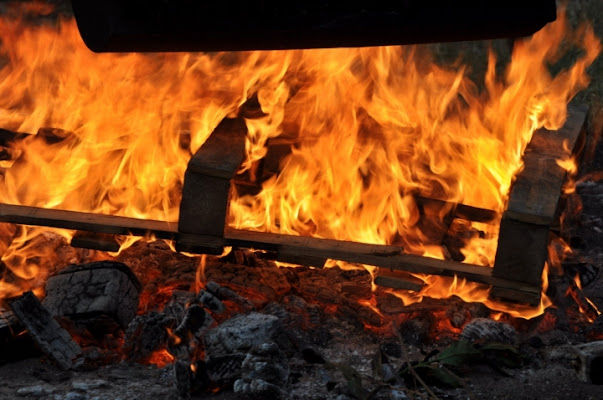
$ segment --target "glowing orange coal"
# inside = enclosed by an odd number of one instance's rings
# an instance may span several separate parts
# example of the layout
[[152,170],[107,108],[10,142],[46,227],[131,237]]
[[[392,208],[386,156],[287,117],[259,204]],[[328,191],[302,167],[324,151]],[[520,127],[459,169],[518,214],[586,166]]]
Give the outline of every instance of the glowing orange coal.
[[[233,197],[228,224],[237,228],[375,243],[398,243],[411,253],[443,258],[442,248],[428,243],[418,223],[417,195],[499,211],[504,210],[513,175],[521,166],[521,155],[534,130],[543,126],[555,130],[565,121],[567,102],[590,81],[584,71],[599,54],[600,45],[589,26],[569,34],[562,13],[557,20],[527,40],[518,42],[503,77],[496,74],[494,54],[490,54],[484,92],[466,76],[468,67],[443,67],[432,62],[422,47],[398,47],[203,54],[93,54],[83,45],[73,19],[61,19],[55,24],[27,24],[18,17],[0,18],[1,55],[4,61],[0,70],[0,128],[33,133],[44,127],[60,128],[63,140],[52,144],[30,138],[15,146],[24,155],[7,171],[1,184],[0,202],[173,221],[177,221],[181,185],[188,160],[225,116],[232,116],[247,99],[256,94],[266,117],[248,120],[247,167],[266,154],[266,140],[279,136],[296,137],[291,155],[282,161],[279,175],[263,183],[263,190],[256,196]],[[468,301],[485,301],[488,289],[453,280],[424,277],[427,289],[417,297],[459,294]],[[45,266],[25,263],[32,255],[23,246],[43,230],[31,229],[2,258],[24,261],[7,263],[11,271],[25,279],[44,276]],[[492,266],[496,244],[496,227],[474,225],[489,234],[475,238],[462,250],[467,262]],[[557,58],[561,41],[570,40],[585,51],[571,68],[552,77],[546,66]],[[0,297],[22,289],[0,282]],[[522,315],[533,316],[543,312],[541,308]]]

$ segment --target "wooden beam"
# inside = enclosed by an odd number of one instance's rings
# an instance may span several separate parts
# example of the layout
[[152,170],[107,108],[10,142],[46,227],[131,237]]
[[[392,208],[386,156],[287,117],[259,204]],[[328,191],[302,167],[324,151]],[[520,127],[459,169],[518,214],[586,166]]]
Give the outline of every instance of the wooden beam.
[[152,220],[142,220],[133,218],[89,213],[15,205],[5,204],[0,204],[0,221],[26,225],[44,226],[117,235],[126,235],[143,236],[153,233],[157,238],[174,239],[177,233],[176,228],[176,223]]
[[234,119],[224,119],[218,126],[189,162],[185,175],[179,217],[178,230],[183,233],[202,235],[222,236],[225,225],[231,190],[231,182],[245,157],[245,144],[247,129],[244,121],[241,117]]
[[568,115],[565,125],[558,130],[552,131],[543,128],[536,131],[524,154],[524,168],[517,176],[510,193],[508,206],[503,217],[534,224],[549,225],[554,221],[557,207],[557,203],[561,193],[561,189],[566,179],[567,171],[557,164],[557,160],[580,155],[585,139],[585,126],[587,107],[583,105],[568,107]]
[[[517,176],[510,193],[508,206],[501,221],[497,250],[493,272],[493,276],[502,279],[509,279],[536,287],[540,287],[542,274],[547,255],[550,228],[558,218],[559,207],[562,188],[567,176],[567,171],[556,163],[558,159],[580,156],[585,140],[585,127],[587,108],[581,105],[568,107],[568,117],[563,127],[555,131],[543,129],[536,131],[525,152],[523,169]],[[491,292],[491,297],[521,300],[511,288],[495,285]]]
[[116,241],[116,237],[114,235],[89,232],[79,231],[71,238],[70,245],[73,247],[91,249],[110,252],[117,252],[120,248],[120,244]]

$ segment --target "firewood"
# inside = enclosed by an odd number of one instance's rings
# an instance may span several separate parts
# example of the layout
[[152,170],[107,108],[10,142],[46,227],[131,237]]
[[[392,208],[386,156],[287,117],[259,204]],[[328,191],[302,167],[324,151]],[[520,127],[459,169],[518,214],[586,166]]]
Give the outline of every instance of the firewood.
[[[551,225],[558,219],[562,187],[566,179],[567,171],[557,164],[557,159],[571,156],[575,158],[580,157],[585,139],[585,126],[587,107],[582,105],[568,107],[568,117],[563,127],[555,131],[542,129],[535,132],[532,140],[526,149],[524,159],[524,168],[517,176],[510,193],[509,203],[501,222],[497,250],[493,272],[494,277],[514,280],[523,284],[533,286],[535,291],[539,291],[541,284],[541,277],[546,259]],[[526,301],[524,294],[515,295],[512,287],[500,288],[495,285],[491,292],[492,297],[521,301]],[[539,297],[534,297],[529,302],[533,304],[539,302]],[[566,154],[566,148],[571,154]]]
[[236,119],[224,119],[190,160],[185,173],[178,227],[179,231],[184,233],[222,237],[230,198],[231,182],[245,157],[245,141],[247,130],[245,123],[241,117]]
[[73,319],[103,315],[111,317],[125,330],[136,314],[141,286],[136,277],[125,264],[109,261],[101,261],[79,265],[72,265],[62,271],[58,274],[49,278],[45,286],[46,294],[43,303],[53,316],[68,316]]
[[91,249],[110,252],[117,252],[120,248],[120,244],[116,241],[116,237],[112,235],[78,231],[73,237],[70,242],[71,246],[81,248]]
[[10,303],[10,307],[18,319],[26,328],[29,334],[43,352],[49,356],[62,368],[67,370],[72,367],[74,359],[82,353],[80,346],[72,339],[68,332],[61,327],[54,319],[50,313],[39,301],[33,293],[29,291]]

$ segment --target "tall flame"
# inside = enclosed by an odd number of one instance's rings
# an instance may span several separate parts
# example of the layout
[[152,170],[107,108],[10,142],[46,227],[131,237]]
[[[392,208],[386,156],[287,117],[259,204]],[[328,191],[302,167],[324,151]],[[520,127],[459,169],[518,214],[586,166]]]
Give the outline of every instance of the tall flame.
[[[280,173],[264,182],[259,195],[233,197],[228,225],[239,228],[376,243],[396,243],[417,254],[443,257],[442,249],[427,242],[418,221],[417,195],[499,211],[503,211],[513,175],[521,166],[521,155],[535,129],[544,126],[552,130],[564,124],[567,102],[589,83],[585,70],[597,56],[601,45],[588,26],[568,36],[563,12],[557,21],[515,47],[504,77],[496,75],[494,52],[489,57],[484,92],[467,77],[467,67],[443,67],[432,62],[424,47],[398,47],[203,54],[93,54],[83,45],[73,19],[61,18],[54,24],[28,24],[15,16],[0,18],[1,56],[5,61],[0,71],[0,127],[32,134],[51,126],[58,140],[46,141],[31,137],[14,146],[23,155],[4,174],[0,202],[172,221],[177,221],[182,181],[188,160],[223,118],[233,114],[249,97],[256,95],[266,116],[248,120],[247,167],[266,154],[266,143],[277,136],[293,138],[292,153],[281,161]],[[551,77],[546,66],[557,58],[560,43],[567,38],[585,51],[572,67]],[[496,242],[495,236],[474,239],[463,251],[467,261],[492,266]],[[24,263],[10,262],[7,266],[16,273],[30,278]],[[2,259],[13,258],[24,249],[14,245]],[[467,292],[467,286],[456,281],[452,284]],[[37,229],[26,234],[29,239],[42,230]],[[13,291],[6,283],[0,290]]]

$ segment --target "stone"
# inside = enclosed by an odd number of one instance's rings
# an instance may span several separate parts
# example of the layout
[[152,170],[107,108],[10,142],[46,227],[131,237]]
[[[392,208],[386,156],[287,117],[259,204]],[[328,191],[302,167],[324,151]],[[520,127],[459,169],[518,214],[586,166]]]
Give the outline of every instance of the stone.
[[108,382],[102,379],[93,379],[95,380],[79,381],[73,381],[71,385],[73,389],[82,391],[86,391],[100,388],[104,387],[108,385]]
[[47,396],[53,394],[56,389],[49,385],[31,385],[33,386],[28,386],[20,388],[16,392],[18,396],[26,397],[26,396],[38,398],[43,396]]
[[595,384],[599,385],[603,384],[603,341],[597,341],[593,342],[585,343],[575,346],[575,350],[577,354],[578,358],[577,372],[580,379],[582,381],[589,384]]

